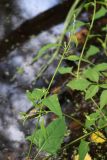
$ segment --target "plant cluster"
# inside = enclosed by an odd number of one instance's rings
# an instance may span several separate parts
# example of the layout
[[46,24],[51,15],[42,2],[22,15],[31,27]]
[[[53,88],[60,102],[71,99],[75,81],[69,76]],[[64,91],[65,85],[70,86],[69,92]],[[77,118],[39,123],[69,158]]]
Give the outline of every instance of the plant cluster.
[[[100,30],[102,34],[94,32],[95,24],[107,15],[107,1],[105,0],[84,1],[76,0],[72,6],[67,16],[64,26],[64,30],[60,38],[57,43],[53,44],[48,44],[41,48],[37,55],[33,60],[33,63],[43,56],[46,51],[51,48],[55,48],[55,52],[54,52],[52,57],[47,64],[47,65],[42,67],[38,77],[40,77],[46,68],[52,63],[54,59],[59,58],[59,62],[52,78],[49,84],[48,88],[36,88],[32,91],[27,91],[27,95],[29,99],[32,103],[36,114],[35,118],[38,120],[34,131],[27,139],[38,148],[38,153],[34,159],[36,159],[41,151],[46,151],[49,155],[54,155],[77,142],[80,142],[78,149],[78,155],[73,157],[74,159],[83,160],[87,157],[91,159],[91,157],[86,155],[90,152],[90,143],[106,143],[107,139],[102,132],[102,131],[106,133],[107,129],[107,107],[106,109],[107,101],[107,64],[104,59],[100,62],[95,62],[96,57],[102,54],[106,59],[107,53],[107,34],[106,36],[107,29],[107,25],[105,24],[101,26]],[[67,115],[62,112],[61,106],[57,94],[50,93],[50,89],[52,85],[56,75],[58,72],[62,75],[67,74],[70,76],[64,84],[64,87],[66,87],[73,91],[76,90],[82,97],[85,101],[87,103],[91,102],[92,106],[94,106],[94,111],[90,114],[85,114],[85,121],[81,124],[83,131],[83,135],[75,140],[61,146],[63,142],[64,138],[68,131],[68,127],[66,123],[66,119]],[[85,39],[83,43],[79,45],[79,40],[77,35],[79,28],[87,28],[87,31]],[[43,116],[51,112],[56,115],[54,120],[47,126],[45,126],[45,122]],[[84,9],[84,12],[89,13],[89,21],[85,22],[77,19]],[[61,65],[63,61],[70,61],[75,63],[76,67],[66,66]],[[64,36],[69,32],[68,41],[64,41]],[[24,114],[25,119],[29,118],[29,114]],[[61,46],[63,49],[63,53],[59,54]],[[79,120],[73,119],[78,123],[82,123],[77,121]],[[90,136],[90,140],[86,139]],[[72,119],[73,117],[68,116]]]

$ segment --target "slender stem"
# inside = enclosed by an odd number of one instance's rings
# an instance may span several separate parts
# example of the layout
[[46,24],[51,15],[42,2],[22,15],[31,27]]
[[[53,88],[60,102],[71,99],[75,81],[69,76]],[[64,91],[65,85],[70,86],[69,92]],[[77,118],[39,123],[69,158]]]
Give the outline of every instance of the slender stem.
[[45,98],[46,97],[51,86],[57,73],[60,66],[65,56],[65,55],[68,51],[70,47],[71,39],[72,41],[72,36],[71,36],[67,45],[65,46],[64,51],[59,62],[55,71],[53,75],[51,80],[47,89],[47,91],[44,97]]
[[46,97],[51,86],[57,73],[60,66],[63,60],[65,53],[64,51],[63,54],[61,58],[55,71],[53,75],[51,80],[47,89],[47,91],[44,98]]
[[84,124],[80,122],[80,121],[75,118],[68,115],[64,113],[63,114],[63,115],[71,119],[80,125],[84,127]]
[[[65,21],[64,25],[64,29],[62,34],[61,35],[60,39],[59,40],[59,44],[62,44],[64,37],[65,34],[69,25],[70,24],[72,19],[74,15],[74,12],[78,4],[81,0],[76,0],[73,5],[72,5],[70,10]],[[36,80],[40,77],[43,73],[53,61],[54,61],[58,54],[60,49],[60,46],[58,46],[52,57],[47,63],[45,66],[44,65],[37,77]],[[77,9],[79,10],[75,13],[77,18],[78,15],[81,11],[83,7],[84,3]]]
[[[71,142],[63,147],[62,149],[66,148],[75,143],[81,140],[82,139],[87,137],[91,134],[96,132],[97,131],[99,130],[97,129],[95,130],[90,132],[86,134],[85,134],[82,136]],[[104,125],[98,129],[100,130],[106,127],[107,127],[107,124]],[[101,135],[100,137],[102,138]],[[98,136],[99,136],[99,135],[98,134]],[[106,140],[107,140],[107,139],[106,138]]]
[[[64,146],[62,149],[66,148],[71,145],[75,143],[84,138],[85,138],[91,134],[92,132],[90,132],[78,138]],[[92,131],[94,132],[96,131]]]
[[85,49],[88,41],[91,30],[93,26],[95,14],[96,12],[96,0],[94,0],[94,6],[93,4],[94,8],[92,19],[88,33],[84,44],[81,52],[80,57],[78,64],[77,73],[77,79],[79,76],[79,72],[82,59],[84,52]]

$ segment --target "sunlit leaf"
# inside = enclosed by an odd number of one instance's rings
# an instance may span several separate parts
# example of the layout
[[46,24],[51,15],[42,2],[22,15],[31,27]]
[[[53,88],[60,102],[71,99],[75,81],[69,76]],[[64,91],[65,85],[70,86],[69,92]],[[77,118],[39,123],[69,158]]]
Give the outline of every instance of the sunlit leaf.
[[87,59],[91,56],[95,55],[96,54],[100,51],[99,48],[93,45],[92,44],[86,53],[85,59],[86,57]]
[[79,60],[79,56],[73,55],[71,55],[65,58],[66,59],[71,61],[75,61]]
[[97,121],[98,125],[99,128],[107,124],[107,120],[103,117],[101,118]]
[[37,88],[32,91],[33,92],[27,91],[27,95],[28,99],[34,103],[35,105],[35,103],[39,103],[39,102],[44,95],[45,95],[46,91],[46,89],[42,88],[44,89],[39,89]]
[[89,150],[89,142],[85,141],[86,140],[81,140],[79,147],[79,160],[84,160],[85,157]]
[[90,115],[86,115],[85,127],[88,128],[89,128],[93,125],[95,125],[95,122],[98,120],[99,116],[99,112],[95,112],[97,113],[91,113]]
[[66,126],[64,117],[57,119],[50,123],[46,128],[46,134],[44,137],[44,133],[42,129],[40,129],[32,134],[32,135],[27,138],[28,140],[32,141],[32,143],[36,145],[40,150],[45,151],[51,154],[55,154],[58,150],[59,149],[60,149],[62,141],[63,141],[64,135],[66,130]]
[[100,84],[100,87],[103,88],[107,89],[107,84]]
[[74,79],[70,81],[67,85],[69,87],[74,90],[79,90],[84,91],[90,84],[90,82],[88,80],[81,78],[77,79]]
[[95,16],[95,20],[96,20],[104,16],[105,16],[106,12],[107,14],[107,9],[105,7],[101,6],[101,8],[96,12]]
[[86,69],[83,73],[83,75],[87,78],[92,81],[98,82],[99,80],[99,72],[92,68],[90,68]]
[[107,90],[105,90],[101,93],[100,100],[100,107],[103,108],[107,103]]
[[60,67],[58,70],[60,74],[64,74],[71,73],[72,69],[72,67]]
[[62,117],[62,113],[61,109],[57,95],[56,94],[51,96],[50,96],[46,98],[42,101],[43,105],[47,106],[50,110],[60,117]]
[[107,63],[100,63],[102,64],[95,65],[94,69],[97,71],[103,71],[107,70]]
[[94,96],[95,96],[99,89],[99,86],[97,85],[92,85],[86,90],[85,99],[86,100],[92,98]]
[[92,133],[90,137],[90,140],[93,142],[98,143],[102,143],[106,142],[106,137],[103,135],[104,134],[99,131],[95,131],[97,132]]

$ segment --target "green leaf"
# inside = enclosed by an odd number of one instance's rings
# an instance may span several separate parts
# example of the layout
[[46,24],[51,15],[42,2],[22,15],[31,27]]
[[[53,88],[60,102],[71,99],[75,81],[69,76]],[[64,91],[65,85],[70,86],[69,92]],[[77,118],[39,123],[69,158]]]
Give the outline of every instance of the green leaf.
[[95,96],[99,89],[99,86],[97,85],[92,85],[86,90],[85,99],[86,100],[92,98],[94,96]]
[[92,81],[97,82],[99,81],[99,74],[96,70],[92,68],[89,68],[85,70],[83,74],[85,77],[86,78],[87,78]]
[[107,90],[105,90],[101,93],[100,100],[100,107],[103,108],[107,103]]
[[49,49],[52,48],[54,48],[61,45],[54,43],[50,43],[46,45],[41,48],[37,54],[33,59],[33,62],[37,61],[41,56],[42,58],[42,56],[44,53],[45,52]]
[[71,55],[65,58],[66,59],[71,61],[75,61],[79,60],[79,56],[73,55]]
[[32,134],[32,135],[27,138],[29,140],[37,146],[40,150],[45,151],[51,154],[55,154],[58,150],[59,149],[60,149],[62,141],[63,141],[64,135],[66,130],[66,126],[64,117],[57,119],[50,123],[46,128],[46,139],[44,135],[44,134],[41,129],[40,129]]
[[93,125],[95,125],[95,123],[98,119],[100,114],[98,113],[100,112],[96,112],[91,114],[87,116],[86,115],[85,127],[87,128],[89,128]]
[[64,74],[71,73],[72,69],[72,67],[60,67],[58,70],[60,74]]
[[103,118],[101,118],[96,122],[98,122],[98,126],[99,128],[107,124],[107,120],[104,119],[106,118],[101,117]]
[[103,27],[102,26],[102,31],[107,31],[107,25]]
[[103,71],[107,70],[107,63],[100,63],[102,64],[95,65],[94,69],[97,71]]
[[39,89],[37,88],[32,91],[33,92],[27,91],[27,95],[28,99],[34,103],[36,103],[36,101],[41,100],[41,99],[45,94],[46,93],[46,89],[42,88],[44,89]]
[[87,80],[83,78],[78,78],[80,79],[74,79],[70,81],[67,85],[69,87],[74,90],[78,90],[83,91],[90,85],[90,82]]
[[50,96],[46,98],[42,101],[43,105],[47,106],[50,110],[60,117],[62,117],[62,113],[61,109],[57,95],[56,94],[51,96]]
[[79,147],[79,160],[84,160],[85,157],[89,150],[89,142],[85,141],[86,140],[81,140]]
[[87,52],[86,53],[85,59],[86,58],[87,59],[91,56],[95,55],[96,54],[100,51],[99,48],[93,45],[91,45]]
[[105,89],[107,88],[107,84],[100,84],[101,89],[102,88],[106,88]]
[[41,131],[43,134],[46,140],[47,136],[46,129],[45,127],[44,120],[43,118],[42,121],[40,123]]
[[105,16],[106,12],[107,14],[107,9],[105,7],[101,6],[101,8],[96,12],[94,20],[95,19],[96,20],[104,16]]

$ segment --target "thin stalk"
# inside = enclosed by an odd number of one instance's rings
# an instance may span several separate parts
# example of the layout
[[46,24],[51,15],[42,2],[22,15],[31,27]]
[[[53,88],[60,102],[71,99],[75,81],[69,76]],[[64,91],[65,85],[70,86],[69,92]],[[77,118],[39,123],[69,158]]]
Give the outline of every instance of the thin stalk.
[[77,79],[79,76],[79,72],[82,59],[84,52],[85,49],[88,41],[91,30],[93,26],[95,14],[96,12],[96,0],[94,0],[94,9],[92,19],[88,33],[84,44],[81,52],[80,57],[78,64],[77,73]]
[[67,45],[66,47],[65,45],[64,51],[59,62],[55,71],[53,75],[51,80],[47,89],[47,91],[44,97],[45,99],[47,95],[49,90],[50,90],[50,88],[53,82],[56,75],[61,64],[65,56],[65,55],[68,51],[70,47],[71,39],[72,41],[72,36],[71,36]]
[[[65,21],[64,25],[64,29],[62,34],[61,35],[60,39],[59,40],[59,44],[62,44],[64,37],[65,34],[69,25],[70,24],[72,19],[74,15],[74,12],[77,6],[81,0],[76,0],[73,5],[72,5],[70,10]],[[60,46],[58,46],[52,57],[47,63],[44,67],[43,65],[43,67],[40,71],[40,72],[37,77],[36,80],[40,77],[43,73],[53,61],[54,61],[58,54],[60,49]],[[79,10],[75,13],[76,17],[77,17],[79,13],[80,13],[83,8],[84,3],[77,9]]]
[[[71,145],[79,141],[84,138],[85,138],[91,134],[92,132],[90,132],[74,140],[63,147],[62,149],[66,148]],[[94,132],[96,131],[92,131]]]
[[74,121],[78,124],[84,127],[84,124],[75,118],[68,115],[64,113],[63,114],[63,115],[73,120]]
[[[90,132],[86,134],[85,134],[82,136],[71,142],[63,147],[62,149],[66,148],[75,143],[81,140],[82,139],[87,137],[93,133],[99,130],[97,130],[97,129],[95,130]],[[101,127],[99,129],[100,130],[106,127],[107,127],[107,124],[106,124]],[[107,140],[107,139],[106,138],[106,140]]]

